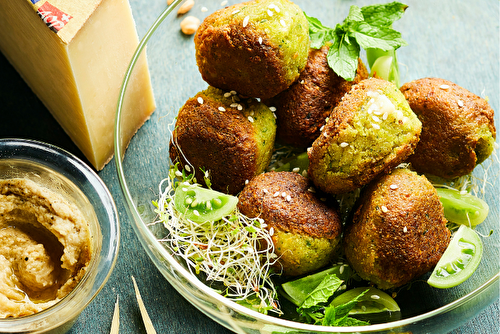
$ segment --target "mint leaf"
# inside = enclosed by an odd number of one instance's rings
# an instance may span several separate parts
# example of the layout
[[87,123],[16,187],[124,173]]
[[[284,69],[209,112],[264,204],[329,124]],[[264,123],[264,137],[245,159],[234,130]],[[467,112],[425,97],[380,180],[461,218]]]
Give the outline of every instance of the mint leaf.
[[345,24],[349,24],[351,22],[359,22],[364,21],[364,17],[362,13],[362,11],[358,6],[354,5],[353,4],[350,8],[349,13],[347,17],[344,21]]
[[343,282],[342,280],[338,279],[336,275],[331,275],[327,274],[320,283],[306,298],[299,308],[299,310],[312,308],[322,303],[326,303],[330,297],[334,294]]
[[332,39],[331,33],[333,33],[333,29],[323,26],[321,22],[316,18],[310,17],[304,12],[309,24],[310,47],[316,49],[320,49],[327,42]]
[[368,24],[375,26],[381,26],[390,27],[392,23],[399,19],[403,16],[404,12],[408,7],[407,5],[397,2],[391,2],[393,3],[366,6],[361,9],[363,16]]
[[377,48],[386,51],[399,48],[401,46],[407,45],[406,41],[403,40],[400,33],[390,28],[378,27],[373,26],[365,22],[361,22],[356,25],[351,27],[351,31],[350,35],[355,38],[358,43],[365,49],[372,48]]
[[355,307],[358,301],[368,290],[365,290],[357,296],[351,300],[343,304],[336,306],[329,306],[325,308],[325,317],[323,318],[322,325],[327,326],[352,326],[351,323],[357,322],[368,324],[368,323],[361,321],[348,317],[349,312]]
[[348,81],[352,81],[354,79],[358,65],[358,60],[360,49],[359,45],[354,38],[350,38],[345,35],[340,38],[335,38],[333,45],[328,49],[327,60],[329,65],[336,74]]

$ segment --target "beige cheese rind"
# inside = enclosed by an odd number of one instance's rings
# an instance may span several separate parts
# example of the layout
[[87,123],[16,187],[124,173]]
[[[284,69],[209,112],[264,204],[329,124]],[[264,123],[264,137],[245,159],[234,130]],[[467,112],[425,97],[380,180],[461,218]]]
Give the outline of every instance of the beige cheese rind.
[[[94,1],[87,4],[92,7],[81,13],[86,19],[73,37],[63,30],[69,28],[76,30],[74,22],[78,22],[78,13],[69,13],[72,17],[67,25],[57,32],[50,29],[35,11],[29,0],[2,0],[0,15],[0,49],[96,169],[100,170],[113,156],[113,135],[116,107],[123,77],[139,41],[136,32],[131,10],[127,0],[102,0],[99,5]],[[144,53],[137,64],[129,84],[123,110],[122,145],[124,150],[134,134],[155,109],[155,105],[146,57]],[[89,15],[87,10],[94,10]],[[39,3],[51,2],[43,0]]]

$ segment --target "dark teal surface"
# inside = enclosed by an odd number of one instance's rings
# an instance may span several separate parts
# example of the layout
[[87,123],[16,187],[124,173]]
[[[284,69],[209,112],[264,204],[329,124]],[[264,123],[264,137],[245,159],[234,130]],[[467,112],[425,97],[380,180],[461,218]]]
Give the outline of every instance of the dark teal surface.
[[[431,1],[415,0],[407,2],[410,6],[404,18],[396,25],[410,45],[398,51],[399,60],[402,65],[402,82],[422,77],[436,76],[448,79],[480,95],[484,92],[497,114],[496,118],[498,127],[499,99],[499,48],[500,36],[499,29],[500,15],[498,0],[470,1]],[[230,332],[201,313],[187,302],[175,291],[154,266],[143,250],[132,229],[124,207],[123,198],[118,182],[115,165],[113,161],[98,173],[114,196],[120,214],[122,241],[117,265],[108,283],[97,297],[82,314],[70,333],[109,333],[114,304],[119,295],[121,316],[120,333],[145,333],[133,290],[131,276],[135,277],[154,325],[158,333],[226,333]],[[46,109],[4,57],[0,53],[0,138],[12,137],[35,139],[54,144],[71,152],[86,160]],[[461,325],[461,319],[456,319],[458,327],[452,334],[499,333],[499,305],[498,300],[475,318]],[[139,36],[143,36],[154,21],[166,7],[166,0],[130,0]],[[324,16],[326,12],[332,16],[332,23],[346,16],[345,8],[352,4],[363,5],[378,1],[358,1],[338,0],[343,11],[337,11],[333,8],[326,8],[318,2],[316,9],[311,9],[310,15]],[[198,1],[191,13],[200,17],[207,14],[201,11],[204,1]],[[180,66],[183,60],[177,58],[176,65]],[[185,43],[190,38],[179,36]],[[182,92],[178,94],[193,94],[196,92]],[[135,150],[127,154],[141,154]],[[160,117],[155,115],[150,122]]]

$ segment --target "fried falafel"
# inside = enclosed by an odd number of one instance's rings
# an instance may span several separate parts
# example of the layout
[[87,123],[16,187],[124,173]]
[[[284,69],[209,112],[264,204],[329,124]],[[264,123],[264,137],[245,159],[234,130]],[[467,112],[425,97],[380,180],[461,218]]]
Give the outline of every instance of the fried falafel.
[[197,64],[203,79],[212,86],[226,90],[234,90],[245,96],[265,99],[272,97],[289,87],[297,78],[306,65],[309,47],[309,41],[308,22],[300,8],[288,0],[257,0],[233,5],[217,11],[206,18],[199,27],[194,38]]
[[[197,172],[201,170],[208,172],[213,189],[234,195],[243,189],[246,181],[263,172],[269,163],[274,145],[276,126],[274,115],[268,107],[254,99],[240,100],[235,94],[226,93],[212,86],[188,100],[180,110],[177,119],[170,143],[170,157],[173,162],[180,162],[183,168],[187,163]],[[203,183],[203,177],[198,177],[198,182]]]
[[395,85],[385,80],[371,78],[362,81],[355,85],[332,112],[320,136],[313,142],[312,147],[308,149],[309,163],[308,173],[316,186],[327,193],[337,194],[352,191],[368,183],[381,173],[388,173],[411,155],[419,139],[421,128],[421,123],[413,112],[402,94]]
[[368,77],[368,72],[362,61],[358,58],[358,68],[354,80],[347,81],[336,74],[328,64],[327,57],[329,46],[325,45],[320,49],[310,49],[306,67],[299,77],[289,88],[269,100],[263,102],[267,105],[276,107],[277,123],[278,121],[277,141],[285,145],[290,145],[298,147],[308,147],[321,133],[321,128],[333,109],[337,106],[341,99],[351,88],[355,84]]
[[450,232],[446,225],[442,205],[435,189],[427,179],[407,169],[397,168],[390,174],[381,177],[364,188],[354,212],[352,223],[347,225],[344,232],[343,247],[347,259],[360,277],[371,282],[381,289],[388,289],[401,286],[430,271],[438,262],[450,242]]
[[404,84],[401,89],[411,108],[417,115],[422,123],[422,131],[419,142],[414,153],[409,159],[414,169],[421,173],[429,173],[443,178],[450,179],[469,174],[479,164],[489,157],[493,150],[496,137],[496,131],[494,123],[494,112],[486,100],[474,94],[450,81],[438,78],[424,78]]
[[275,248],[275,252],[279,257],[277,270],[286,275],[294,276],[304,274],[323,267],[333,260],[339,245],[342,226],[338,211],[319,199],[310,189],[312,185],[307,178],[292,172],[269,172],[257,176],[247,184],[239,196],[238,208],[240,212],[249,217],[259,217],[263,219],[270,231]]

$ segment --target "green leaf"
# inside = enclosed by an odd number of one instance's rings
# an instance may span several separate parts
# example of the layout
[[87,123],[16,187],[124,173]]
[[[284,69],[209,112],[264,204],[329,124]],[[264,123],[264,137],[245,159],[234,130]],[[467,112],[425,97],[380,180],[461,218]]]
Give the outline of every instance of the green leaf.
[[326,303],[331,296],[335,293],[343,282],[342,280],[338,279],[336,275],[331,275],[327,274],[323,279],[319,285],[309,294],[299,308],[299,309],[308,309],[316,306],[321,303]]
[[345,35],[341,38],[337,38],[329,50],[327,56],[327,60],[329,65],[336,74],[348,81],[352,81],[355,77],[358,65],[358,60],[360,49],[359,45],[354,38],[350,38]]
[[365,49],[372,48],[378,48],[387,51],[392,49],[396,49],[407,44],[401,37],[400,33],[390,28],[376,27],[372,26],[365,22],[361,22],[356,25],[351,27],[350,36],[354,37],[361,47]]
[[348,317],[349,312],[355,307],[359,299],[369,290],[366,290],[351,300],[343,304],[336,306],[331,305],[325,308],[325,317],[323,318],[322,325],[327,326],[353,326],[349,324],[356,320],[350,320],[353,318]]
[[389,27],[391,26],[393,22],[400,19],[403,15],[408,6],[404,4],[397,2],[392,2],[392,3],[373,5],[366,6],[361,8],[362,13],[365,21],[370,25],[382,27],[382,26]]
[[344,22],[344,25],[348,25],[351,22],[362,22],[364,19],[362,12],[362,11],[358,6],[354,5],[353,4],[350,8],[349,13],[347,17]]

